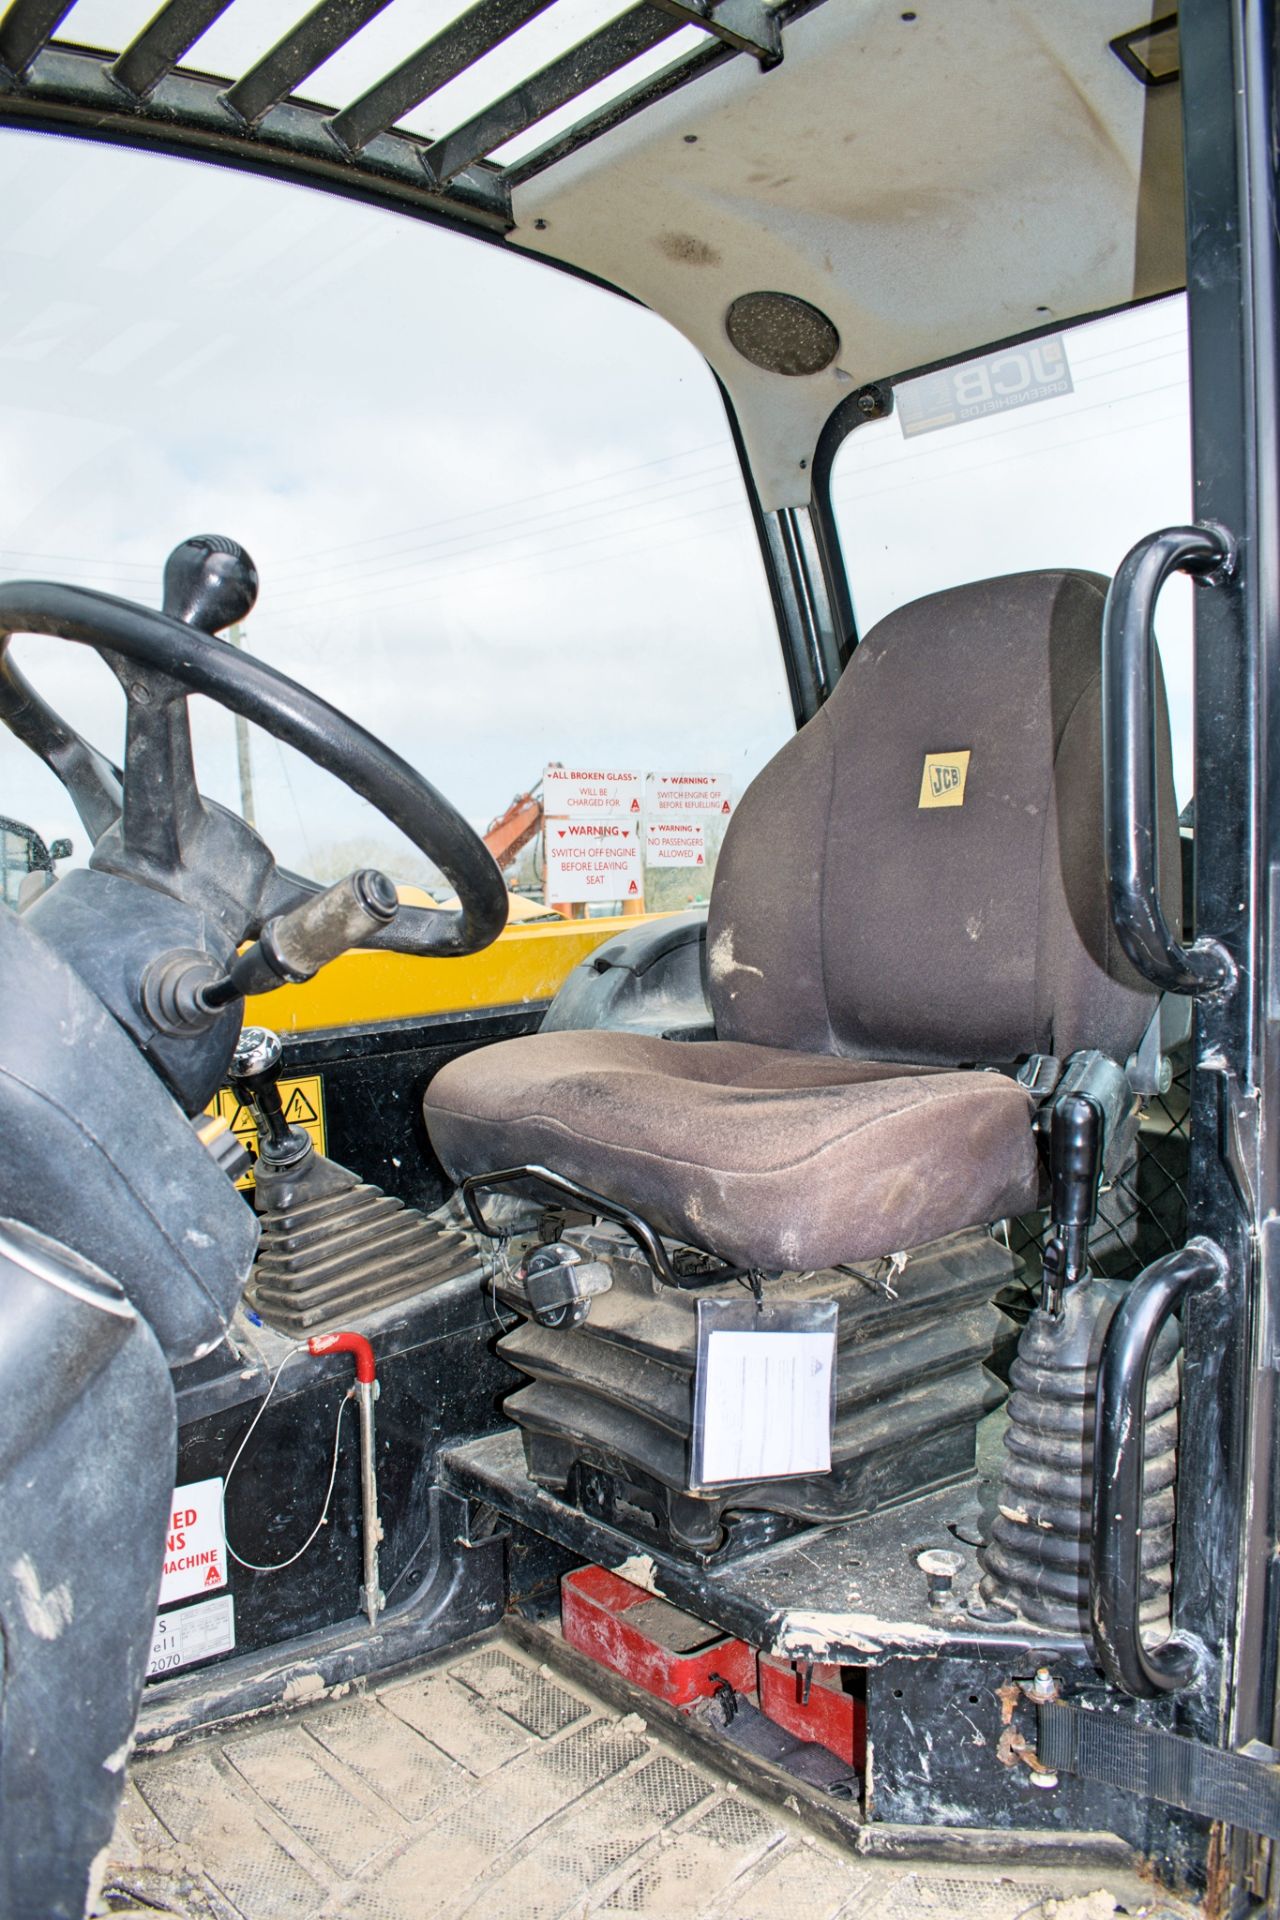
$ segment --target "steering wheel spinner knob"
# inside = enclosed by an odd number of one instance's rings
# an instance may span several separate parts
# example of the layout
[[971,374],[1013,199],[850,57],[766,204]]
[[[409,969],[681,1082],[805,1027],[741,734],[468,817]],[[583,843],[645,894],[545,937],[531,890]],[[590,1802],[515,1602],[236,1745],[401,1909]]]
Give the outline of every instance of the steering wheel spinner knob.
[[164,567],[163,612],[212,636],[246,618],[257,600],[259,579],[256,567],[243,547],[225,536],[205,534],[190,537],[173,550]]

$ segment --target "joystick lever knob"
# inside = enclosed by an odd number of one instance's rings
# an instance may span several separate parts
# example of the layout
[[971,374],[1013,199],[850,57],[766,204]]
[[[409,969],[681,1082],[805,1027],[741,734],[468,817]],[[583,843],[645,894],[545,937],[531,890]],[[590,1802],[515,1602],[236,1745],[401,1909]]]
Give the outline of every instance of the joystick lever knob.
[[225,536],[204,534],[191,537],[175,548],[164,565],[163,610],[168,615],[213,636],[247,617],[257,599],[259,581],[256,566],[242,547]]
[[259,1124],[259,1155],[268,1165],[278,1168],[294,1165],[314,1150],[308,1134],[292,1127],[286,1119],[278,1083],[283,1051],[277,1035],[265,1028],[249,1026],[243,1028],[228,1070],[228,1079],[242,1101],[250,1106]]
[[1096,1215],[1103,1140],[1103,1117],[1097,1101],[1083,1093],[1069,1093],[1060,1098],[1053,1108],[1050,1131],[1051,1233],[1043,1254],[1042,1309],[1055,1317],[1061,1310],[1063,1293],[1087,1275],[1087,1242]]

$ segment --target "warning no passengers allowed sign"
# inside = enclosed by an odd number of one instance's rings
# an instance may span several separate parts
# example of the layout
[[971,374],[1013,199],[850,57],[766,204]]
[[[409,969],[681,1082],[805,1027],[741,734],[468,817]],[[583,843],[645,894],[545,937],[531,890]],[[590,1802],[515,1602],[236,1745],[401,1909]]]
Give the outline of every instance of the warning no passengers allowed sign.
[[648,867],[701,867],[705,865],[705,846],[704,829],[701,820],[661,820],[647,822],[645,856]]
[[565,901],[622,900],[641,896],[643,884],[640,847],[634,828],[622,822],[584,822],[560,819],[548,821],[546,832],[546,898]]

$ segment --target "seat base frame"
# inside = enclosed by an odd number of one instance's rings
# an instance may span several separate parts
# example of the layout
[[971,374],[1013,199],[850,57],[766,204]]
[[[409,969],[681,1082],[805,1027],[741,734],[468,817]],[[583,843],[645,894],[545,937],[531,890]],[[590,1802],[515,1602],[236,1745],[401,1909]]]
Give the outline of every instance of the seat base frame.
[[974,1474],[977,1424],[1004,1396],[986,1364],[1004,1320],[993,1297],[1019,1273],[1020,1261],[984,1229],[965,1230],[912,1253],[903,1268],[830,1269],[766,1282],[770,1301],[835,1300],[839,1313],[831,1472],[699,1490],[690,1481],[698,1298],[743,1298],[741,1288],[684,1288],[661,1284],[615,1227],[570,1229],[589,1258],[607,1262],[613,1281],[578,1327],[548,1327],[524,1321],[499,1343],[499,1353],[529,1381],[505,1401],[505,1410],[520,1429],[531,1480],[638,1540],[705,1561],[752,1549],[800,1524],[845,1521],[961,1481]]

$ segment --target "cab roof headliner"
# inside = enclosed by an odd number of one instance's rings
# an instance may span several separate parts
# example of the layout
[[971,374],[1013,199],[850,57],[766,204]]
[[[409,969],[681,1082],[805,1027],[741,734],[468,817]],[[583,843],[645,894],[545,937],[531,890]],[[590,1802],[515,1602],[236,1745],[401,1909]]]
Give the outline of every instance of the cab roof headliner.
[[[557,0],[478,0],[411,56],[346,100],[317,106],[299,91],[336,50],[354,41],[391,0],[318,0],[251,68],[235,76],[207,76],[179,65],[230,0],[167,0],[121,49],[81,49],[55,40],[72,0],[14,0],[0,15],[0,118],[224,158],[448,219],[612,283],[663,315],[703,351],[732,398],[765,508],[805,504],[816,442],[836,405],[874,380],[1177,287],[1184,279],[1179,93],[1168,55],[1149,72],[1133,32],[1151,22],[1151,0],[985,0],[968,5],[892,0],[642,0],[532,74],[512,64],[507,39]],[[798,375],[767,371],[739,354],[726,333],[726,313],[737,296],[757,290],[799,296],[830,318],[840,347],[823,371]],[[401,124],[452,80],[487,61],[494,78],[488,104],[429,139]]]

